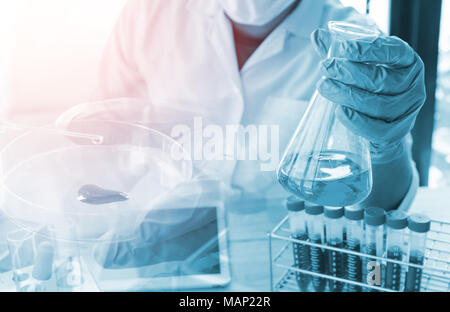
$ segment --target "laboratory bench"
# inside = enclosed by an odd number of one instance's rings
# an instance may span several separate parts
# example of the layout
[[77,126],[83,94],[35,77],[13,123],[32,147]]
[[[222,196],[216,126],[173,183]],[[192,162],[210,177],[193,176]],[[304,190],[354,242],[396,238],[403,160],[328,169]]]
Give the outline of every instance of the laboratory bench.
[[[194,289],[188,290],[196,292],[225,291],[241,292],[254,291],[271,291],[270,263],[268,235],[281,220],[286,216],[287,212],[284,206],[283,199],[278,199],[260,203],[246,204],[237,204],[227,207],[228,250],[230,258],[231,282],[225,287]],[[424,213],[432,219],[450,223],[450,204],[449,199],[450,187],[436,189],[420,188],[409,212],[414,213]],[[11,271],[0,273],[0,291],[15,291],[14,285],[10,282],[12,277]],[[85,291],[95,291],[99,290],[90,277],[85,284]],[[1,232],[7,231],[2,228]]]

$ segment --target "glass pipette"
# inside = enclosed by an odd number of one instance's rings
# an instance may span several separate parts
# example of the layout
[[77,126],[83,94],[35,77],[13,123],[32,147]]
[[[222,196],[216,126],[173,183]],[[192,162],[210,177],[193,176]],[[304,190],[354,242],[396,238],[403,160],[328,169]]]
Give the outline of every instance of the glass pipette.
[[7,131],[13,130],[20,131],[43,130],[53,131],[61,134],[65,136],[77,138],[88,139],[94,144],[102,144],[104,139],[103,136],[99,135],[85,133],[65,130],[60,129],[56,128],[52,128],[47,126],[38,127],[40,126],[32,126],[13,123],[2,121],[0,121],[0,133],[3,133]]

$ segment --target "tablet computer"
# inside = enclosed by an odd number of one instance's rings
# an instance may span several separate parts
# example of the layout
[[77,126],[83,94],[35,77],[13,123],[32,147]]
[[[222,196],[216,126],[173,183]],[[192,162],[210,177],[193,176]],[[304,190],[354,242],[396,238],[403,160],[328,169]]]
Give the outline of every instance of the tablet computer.
[[166,260],[154,264],[141,266],[134,268],[118,268],[110,269],[102,267],[94,260],[89,260],[89,268],[100,289],[104,291],[133,291],[176,290],[224,286],[230,282],[229,256],[227,242],[227,235],[224,208],[222,203],[192,208],[175,208],[171,213],[177,213],[177,209],[184,212],[188,209],[192,211],[197,215],[208,216],[200,227],[194,226],[183,235],[177,237],[175,243],[161,241],[159,246],[154,249],[155,255],[163,260],[166,255]]

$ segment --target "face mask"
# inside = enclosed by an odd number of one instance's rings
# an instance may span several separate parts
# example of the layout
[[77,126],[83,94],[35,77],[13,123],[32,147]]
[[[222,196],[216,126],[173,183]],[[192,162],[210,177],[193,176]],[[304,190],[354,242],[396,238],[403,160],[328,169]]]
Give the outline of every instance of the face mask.
[[235,22],[241,24],[260,26],[268,23],[278,16],[297,0],[219,0],[226,14]]

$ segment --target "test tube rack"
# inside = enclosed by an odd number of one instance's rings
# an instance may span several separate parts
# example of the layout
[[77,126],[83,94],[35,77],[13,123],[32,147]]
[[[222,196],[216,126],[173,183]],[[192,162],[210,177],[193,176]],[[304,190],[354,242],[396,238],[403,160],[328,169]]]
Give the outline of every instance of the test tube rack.
[[[382,258],[341,248],[336,248],[322,244],[316,244],[309,241],[304,241],[293,238],[289,229],[288,215],[268,234],[268,238],[270,261],[270,276],[271,290],[278,292],[296,292],[300,291],[296,278],[299,272],[304,276],[319,277],[327,281],[332,280],[344,284],[343,291],[347,291],[351,285],[359,287],[366,290],[388,292],[404,291],[404,289],[396,290],[383,287],[383,283],[379,286],[367,284],[365,281],[357,282],[349,280],[345,276],[341,278],[332,276],[325,273],[318,273],[298,268],[294,266],[293,249],[293,244],[306,245],[310,247],[318,247],[325,251],[329,250],[341,253],[345,256],[350,255],[377,261],[384,267],[390,262],[401,266],[402,270],[401,278],[403,286],[408,268],[414,268],[422,270],[421,284],[420,289],[421,292],[450,292],[450,223],[443,222],[432,220],[431,225],[431,229],[428,233],[427,238],[427,245],[423,265],[418,265],[407,262],[394,260],[387,258],[385,253]],[[307,291],[314,291],[310,282]],[[329,291],[328,286],[324,291]],[[406,237],[405,241],[409,241]]]

